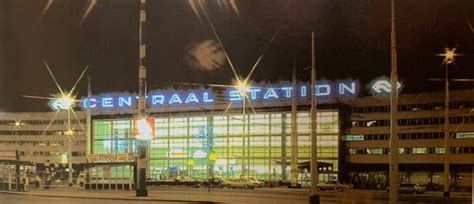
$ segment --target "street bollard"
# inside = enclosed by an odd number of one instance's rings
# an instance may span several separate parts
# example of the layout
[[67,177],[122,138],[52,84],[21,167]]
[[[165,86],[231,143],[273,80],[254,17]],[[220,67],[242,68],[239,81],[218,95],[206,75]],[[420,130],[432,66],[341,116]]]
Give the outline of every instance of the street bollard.
[[319,195],[312,195],[311,197],[310,195],[310,199],[309,202],[310,200],[309,204],[318,204],[320,203],[320,199]]

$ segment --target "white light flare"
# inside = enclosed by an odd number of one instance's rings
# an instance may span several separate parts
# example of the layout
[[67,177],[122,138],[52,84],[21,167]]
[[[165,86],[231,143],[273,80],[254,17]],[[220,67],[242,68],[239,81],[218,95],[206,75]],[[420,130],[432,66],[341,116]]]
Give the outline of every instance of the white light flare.
[[60,101],[62,105],[62,109],[68,110],[69,109],[72,107],[73,107],[74,103],[74,98],[66,96],[64,96],[59,99],[59,101]]
[[137,139],[142,140],[151,140],[153,137],[153,131],[149,124],[148,124],[146,119],[140,119],[136,121],[136,125],[138,132]]
[[48,11],[52,4],[53,4],[54,0],[48,0],[44,8],[43,7],[42,13],[40,18],[41,20]]
[[235,85],[235,88],[239,91],[241,95],[246,97],[248,92],[250,91],[250,89],[251,85],[248,83],[244,81],[238,80],[237,81]]
[[91,12],[95,7],[97,3],[97,0],[89,0],[87,3],[87,4],[84,10],[84,13],[81,19],[80,24],[81,26],[85,20]]

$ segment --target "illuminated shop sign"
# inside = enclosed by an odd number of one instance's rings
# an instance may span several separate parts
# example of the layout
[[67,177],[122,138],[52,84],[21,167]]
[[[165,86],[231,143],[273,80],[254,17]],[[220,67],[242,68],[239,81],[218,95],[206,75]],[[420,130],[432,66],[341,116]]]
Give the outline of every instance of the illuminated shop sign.
[[134,154],[132,153],[121,153],[119,154],[90,154],[86,156],[86,158],[88,162],[96,163],[105,162],[130,162],[134,161]]
[[[217,99],[214,96],[212,90],[208,89],[199,89],[201,90],[179,91],[153,91],[147,94],[147,105],[151,107],[178,106],[211,105],[215,103]],[[95,109],[105,110],[110,109],[124,109],[136,107],[138,100],[137,94],[104,94],[97,96],[91,96],[83,99],[81,104],[82,108],[94,110]],[[317,98],[322,100],[336,98],[354,97],[358,95],[360,86],[358,80],[351,80],[335,81],[321,80],[316,83],[315,90]],[[291,100],[293,88],[290,83],[279,83],[281,84],[259,85],[250,88],[247,93],[249,100],[257,102]],[[229,88],[225,92],[224,102],[235,102],[242,101],[243,97],[237,89],[233,88]],[[305,83],[301,83],[297,85],[296,93],[297,97],[304,98],[309,98],[311,90],[309,84]]]
[[187,152],[186,152],[181,148],[171,148],[171,149],[168,153],[168,157],[171,158],[186,158],[187,156]]

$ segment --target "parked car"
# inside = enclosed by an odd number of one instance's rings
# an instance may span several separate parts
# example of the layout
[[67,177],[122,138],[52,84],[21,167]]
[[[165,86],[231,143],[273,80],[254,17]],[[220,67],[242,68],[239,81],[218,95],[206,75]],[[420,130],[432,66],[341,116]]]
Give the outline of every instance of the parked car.
[[340,192],[343,191],[350,189],[350,186],[348,185],[343,184],[339,183],[336,181],[328,181],[330,182],[322,183],[318,183],[317,187],[319,191],[324,191],[328,190]]
[[225,181],[225,185],[223,185],[227,188],[240,188],[253,189],[257,186],[251,180],[244,178],[238,178],[236,179],[230,179]]
[[250,178],[246,178],[256,186],[254,187],[263,187],[264,183],[265,182],[263,182],[251,177],[248,177]]
[[196,185],[195,187],[209,187],[210,182],[212,184],[211,187],[223,188],[225,185],[225,179],[219,176],[214,176],[214,177],[207,179],[204,180]]
[[76,184],[78,184],[82,189],[85,185],[85,184],[89,182],[85,175],[86,174],[81,173],[76,179]]
[[211,179],[209,180],[211,180],[213,185],[217,184],[218,187],[224,187],[225,183],[226,180],[222,177],[218,176],[215,176]]
[[187,176],[177,176],[175,179],[175,181],[180,182],[194,182],[195,180],[194,178]]
[[[416,183],[403,183],[399,185],[398,189],[398,193],[405,193],[420,194],[425,193],[427,190],[427,188]],[[387,192],[389,192],[389,186],[387,186]]]
[[409,193],[418,194],[425,193],[427,191],[426,187],[420,186],[419,184],[415,183],[403,183],[399,185],[398,192],[401,193]]

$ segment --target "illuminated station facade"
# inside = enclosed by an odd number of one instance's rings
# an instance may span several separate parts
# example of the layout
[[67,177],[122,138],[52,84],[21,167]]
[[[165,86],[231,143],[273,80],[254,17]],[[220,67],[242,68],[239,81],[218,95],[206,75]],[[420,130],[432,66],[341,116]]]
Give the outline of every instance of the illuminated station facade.
[[[310,136],[310,120],[309,113],[310,89],[309,84],[300,83],[295,88],[298,99],[297,124],[297,144],[291,144],[291,100],[293,88],[289,82],[279,84],[257,84],[248,90],[248,98],[246,114],[242,113],[243,97],[238,90],[232,88],[226,89],[164,90],[150,92],[147,96],[147,121],[154,131],[154,138],[148,142],[148,178],[155,180],[173,180],[177,178],[189,177],[200,180],[205,179],[209,176],[209,168],[213,168],[213,176],[232,178],[243,176],[269,181],[289,180],[291,172],[291,147],[298,150],[299,181],[309,184]],[[89,110],[91,114],[90,134],[87,144],[88,155],[136,153],[136,145],[134,125],[137,103],[137,95],[122,93],[110,93],[85,97],[81,105],[84,110]],[[359,83],[356,79],[342,81],[319,81],[316,87],[319,109],[317,116],[318,126],[318,160],[321,164],[321,180],[337,180],[341,162],[341,135],[342,123],[341,100],[353,100],[359,93]],[[112,168],[119,169],[117,175],[130,173],[132,163],[120,161]],[[100,178],[103,167],[92,168]]]
[[[268,181],[290,181],[292,147],[297,149],[298,182],[304,186],[309,185],[310,137],[309,97],[310,89],[309,84],[300,83],[295,87],[298,107],[297,116],[297,144],[291,144],[291,100],[293,88],[290,83],[274,84],[256,84],[249,90],[246,114],[242,115],[242,97],[237,89],[205,89],[181,90],[169,89],[149,92],[147,96],[147,121],[155,136],[148,142],[148,177],[152,180],[174,180],[188,177],[199,180],[206,179],[209,175],[231,178],[242,176]],[[377,188],[384,189],[388,182],[389,99],[387,93],[390,89],[385,82],[376,82],[369,86],[377,96],[359,97],[360,83],[356,80],[326,81],[317,81],[316,90],[318,109],[317,117],[318,159],[321,181],[337,180],[346,183],[352,183],[359,188]],[[443,92],[401,94],[399,106],[399,128],[400,182],[418,182],[441,190],[444,155],[444,119]],[[136,148],[134,123],[136,119],[137,95],[128,93],[109,93],[84,97],[80,106],[90,114],[87,142],[87,166],[94,177],[125,177],[133,175],[134,155]],[[450,116],[450,141],[451,185],[460,188],[470,186],[472,166],[474,157],[474,90],[451,91]]]

